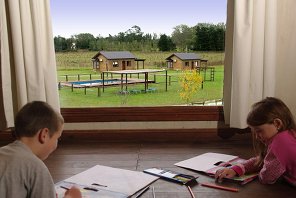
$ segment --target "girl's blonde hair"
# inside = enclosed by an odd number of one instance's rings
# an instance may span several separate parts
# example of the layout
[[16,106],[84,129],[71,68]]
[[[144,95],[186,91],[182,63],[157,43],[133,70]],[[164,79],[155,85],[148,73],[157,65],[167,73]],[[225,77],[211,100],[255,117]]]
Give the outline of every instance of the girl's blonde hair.
[[[247,124],[250,126],[259,126],[265,124],[271,124],[273,123],[275,119],[280,119],[282,122],[282,126],[278,130],[280,131],[278,132],[289,130],[295,134],[296,125],[292,114],[288,107],[286,106],[284,102],[277,98],[271,97],[266,97],[266,98],[254,104],[253,104],[252,108],[247,117]],[[259,166],[263,165],[263,160],[266,154],[267,148],[262,142],[256,140],[253,133],[253,143],[256,155],[260,157],[259,158],[257,164]]]

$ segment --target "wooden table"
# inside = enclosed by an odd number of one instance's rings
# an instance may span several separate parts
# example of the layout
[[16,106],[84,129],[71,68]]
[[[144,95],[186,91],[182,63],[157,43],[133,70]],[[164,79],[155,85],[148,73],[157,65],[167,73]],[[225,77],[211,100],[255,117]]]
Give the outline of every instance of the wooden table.
[[[201,142],[176,143],[166,142],[150,142],[152,143],[138,142],[115,143],[109,142],[93,142],[61,143],[58,148],[45,162],[51,173],[55,182],[63,180],[98,164],[118,168],[142,171],[145,169],[153,167],[159,167],[187,174],[199,175],[198,182],[215,182],[212,178],[192,171],[175,166],[175,163],[201,154],[207,152],[217,152],[234,155],[238,155],[243,158],[248,158],[252,156],[252,144],[241,141],[224,140],[211,142]],[[238,188],[240,192],[231,192],[205,187],[199,184],[192,186],[192,190],[196,198],[211,198],[215,197],[224,198],[231,198],[235,197],[244,198],[296,198],[296,188],[289,185],[282,181],[272,185],[265,185],[261,184],[256,180],[244,186],[234,183],[223,183],[223,185],[230,187]],[[192,198],[186,186],[185,186],[160,179],[151,184],[151,188],[142,195],[143,198],[152,198],[152,186],[154,186],[156,198]]]
[[[187,174],[199,175],[198,182],[215,182],[212,178],[192,171],[175,166],[174,163],[187,159],[206,152],[217,152],[236,155],[247,158],[252,156],[252,144],[245,142],[226,140],[220,142],[206,142],[184,143],[110,143],[99,143],[95,142],[89,143],[80,143],[62,144],[46,161],[55,181],[56,182],[69,177],[97,164],[126,169],[142,171],[145,169],[153,167],[160,167]],[[272,185],[265,185],[261,184],[256,180],[244,186],[234,183],[223,183],[225,186],[238,188],[240,192],[231,192],[205,187],[199,184],[192,186],[192,190],[196,198],[207,198],[211,197],[230,198],[234,197],[247,198],[265,197],[270,198],[282,197],[280,198],[296,197],[296,188],[290,186],[284,182],[279,182]],[[190,198],[191,196],[188,190],[185,186],[159,179],[150,186],[154,186],[156,198]],[[152,198],[152,187],[140,197],[147,198]]]

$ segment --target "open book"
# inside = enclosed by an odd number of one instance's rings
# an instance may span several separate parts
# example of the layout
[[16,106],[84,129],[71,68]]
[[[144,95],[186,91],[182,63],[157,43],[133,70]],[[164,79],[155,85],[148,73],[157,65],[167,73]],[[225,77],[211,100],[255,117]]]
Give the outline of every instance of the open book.
[[[217,153],[205,153],[203,154],[177,163],[174,165],[181,167],[190,169],[204,173],[210,176],[214,176],[217,170],[222,168],[231,166],[245,161],[245,159],[240,158],[237,156],[223,154]],[[247,183],[248,183],[256,178],[258,174],[254,173],[255,174],[247,174],[239,177],[229,178],[231,179],[225,178],[225,180],[227,180],[237,182],[243,185]]]

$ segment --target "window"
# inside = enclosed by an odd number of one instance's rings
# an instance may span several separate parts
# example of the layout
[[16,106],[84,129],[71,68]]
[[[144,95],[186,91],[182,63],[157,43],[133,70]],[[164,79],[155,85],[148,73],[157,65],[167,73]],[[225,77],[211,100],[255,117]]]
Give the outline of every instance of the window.
[[[71,117],[76,110],[73,105],[65,105],[64,101],[68,101],[70,100],[77,104],[82,103],[85,105],[90,104],[88,100],[91,98],[96,103],[106,99],[111,92],[116,96],[119,101],[118,104],[111,104],[108,106],[99,106],[94,108],[93,105],[89,110],[87,106],[80,106],[84,108],[86,117],[78,119],[86,119],[90,120],[94,119],[99,120],[104,120],[107,116],[87,116],[90,115],[96,115],[101,114],[95,111],[105,112],[106,111],[111,114],[115,113],[116,115],[120,115],[124,112],[131,112],[127,117],[120,116],[117,118],[111,118],[109,119],[128,120],[135,120],[140,119],[138,114],[145,114],[147,109],[147,115],[146,115],[149,119],[162,120],[167,119],[174,120],[174,111],[164,117],[161,116],[161,113],[165,112],[167,108],[161,108],[164,106],[176,105],[172,103],[164,103],[169,99],[173,98],[170,94],[166,95],[164,99],[158,101],[159,107],[152,104],[152,106],[142,106],[139,102],[135,107],[131,107],[124,103],[126,101],[124,100],[131,101],[135,98],[140,96],[138,95],[134,95],[122,96],[117,94],[118,92],[115,88],[110,86],[111,89],[107,88],[103,94],[101,90],[102,97],[100,98],[97,97],[97,90],[95,89],[86,88],[86,97],[84,94],[84,90],[80,89],[75,89],[74,92],[82,95],[85,99],[77,98],[75,94],[72,99],[66,98],[61,98],[62,112]],[[116,36],[121,36],[120,32],[121,33],[133,35],[141,35],[141,33],[144,37],[147,32],[153,35],[153,32],[148,32],[144,31],[144,27],[139,23],[139,26],[127,27],[125,30],[124,28],[119,31],[112,33],[112,28],[115,27],[118,22],[114,21],[110,27],[101,25],[96,31],[90,33],[97,39],[96,43],[92,42],[92,47],[99,46],[98,50],[90,51],[86,51],[88,57],[94,56],[98,51],[108,49],[108,47],[114,49],[114,46],[116,46],[116,42],[110,43],[105,43],[108,39],[110,40]],[[163,52],[163,56],[162,61],[156,62],[150,57],[142,57],[142,54],[135,53],[136,57],[141,59],[145,59],[145,67],[150,65],[148,63],[150,60],[151,65],[155,66],[156,69],[171,69],[176,72],[169,74],[167,80],[173,84],[167,84],[169,91],[173,93],[177,93],[178,89],[176,88],[173,89],[172,86],[177,83],[177,79],[175,73],[179,73],[181,65],[178,65],[174,63],[167,64],[165,60],[170,55],[175,52],[175,50],[167,53]],[[147,96],[151,100],[161,93],[165,93],[165,77],[162,73],[161,75],[154,74],[149,75],[149,80],[158,82],[155,84],[149,82],[148,86],[159,86],[156,93],[148,93]],[[187,113],[182,111],[183,107],[188,113],[188,109],[194,109],[193,111],[199,112],[202,108],[205,113],[204,109],[211,109],[210,111],[216,113],[220,111],[219,107],[190,107],[186,108],[182,105],[178,107],[171,107],[169,108],[181,114],[179,115],[184,114],[184,119],[186,120],[195,119],[193,115],[191,119],[190,116],[185,115]],[[93,66],[96,68],[101,70],[105,69],[108,71],[113,68],[117,68],[120,67],[118,61],[112,61],[112,67],[110,67],[111,63],[107,62]],[[69,62],[73,63],[69,66],[64,66],[73,69],[72,65],[77,65],[80,69],[84,67],[88,67],[89,64],[86,59],[85,63],[79,63],[78,58],[85,55],[76,54],[77,56],[72,58]],[[54,12],[61,9],[61,7],[66,6],[63,2],[56,0],[49,0],[56,6],[51,6],[51,11]],[[139,67],[141,69],[142,66],[139,66],[131,61],[126,61],[126,66],[130,69]],[[134,84],[126,89],[134,89],[139,90],[143,89],[143,84],[134,85]],[[81,30],[76,30],[75,34],[79,33],[88,32],[87,28],[81,26]],[[125,45],[136,46],[137,44],[136,40],[133,40],[133,42],[130,41],[125,43]],[[53,15],[54,21],[58,20],[64,20],[64,17],[58,16]],[[186,50],[190,51],[190,46],[181,46],[182,42],[179,47],[185,51]],[[218,56],[222,58],[216,62],[223,63],[223,57],[224,55],[222,51]],[[154,47],[158,45],[153,39],[148,47]],[[57,54],[57,61],[61,61],[57,64],[58,68],[62,65],[63,60],[59,60],[59,54]],[[221,78],[223,78],[223,70],[216,70],[216,75],[222,75]],[[93,76],[90,78],[99,78],[100,74],[96,72],[93,72]],[[208,95],[212,95],[210,93],[205,91],[201,97],[204,98]],[[224,12],[226,16],[226,0],[224,0],[222,6],[224,6]],[[58,75],[66,73],[64,69],[58,70]],[[65,27],[59,26],[55,27],[55,21],[53,23],[53,29],[63,28]],[[159,34],[157,31],[161,32],[160,27],[154,29],[159,38]],[[149,116],[148,113],[155,112],[159,116]],[[90,13],[92,12],[88,9],[80,7],[79,12],[85,12],[81,9],[85,9]],[[103,19],[107,21],[113,19],[108,15]],[[100,32],[104,30],[110,30],[109,34],[102,33]],[[76,49],[79,49],[81,47],[76,42]],[[165,34],[170,35],[172,32],[174,27],[171,27],[171,32]],[[138,75],[132,75],[131,78],[138,78]],[[90,2],[81,0],[84,4],[88,4]],[[120,78],[120,76],[113,75],[112,78]],[[189,62],[185,62],[186,67],[190,66]],[[65,89],[60,92],[66,91],[64,92],[70,93],[70,91]],[[76,80],[75,74],[73,74],[72,80]],[[92,17],[89,19],[84,19],[84,23],[89,20],[94,17]],[[162,26],[167,25],[166,22],[162,22]],[[61,36],[66,36],[71,37],[71,35],[65,35],[61,34]],[[146,46],[139,46],[139,49],[141,49]],[[74,26],[79,28],[79,23]],[[221,93],[219,94],[222,95],[222,86],[220,89]],[[192,22],[193,25],[187,25],[191,27],[196,24],[193,23]],[[223,16],[222,21],[225,20],[225,16]],[[214,98],[214,97],[210,99],[222,99],[220,98]],[[84,112],[84,109],[80,109],[78,110]],[[143,2],[144,6],[150,6],[144,3]],[[177,26],[182,24],[176,23],[176,27]],[[186,19],[183,24],[187,24]],[[84,78],[89,78],[86,74]],[[79,6],[75,3],[74,7]],[[158,4],[148,3],[154,5],[158,5]],[[193,17],[187,17],[188,20]],[[179,100],[177,97],[173,100]],[[71,115],[66,112],[72,112]],[[93,24],[89,21],[89,25]],[[212,63],[211,59],[208,63]],[[215,56],[214,52],[211,55]],[[210,85],[210,82],[205,82]],[[159,9],[160,8],[163,7],[159,5]],[[71,19],[74,21],[76,20],[73,18]],[[84,74],[88,72],[83,71]],[[72,117],[71,120],[76,119]],[[125,21],[123,20],[116,20],[119,21]],[[213,102],[214,106],[216,101]],[[112,0],[109,4],[112,4]],[[86,14],[82,17],[84,17],[88,14]],[[102,37],[107,39],[101,39]],[[108,89],[112,91],[108,92]],[[101,107],[104,107],[102,111]],[[176,119],[182,119],[181,117]],[[201,5],[196,5],[199,7]],[[169,65],[169,68],[166,66]],[[141,28],[143,27],[143,31]],[[66,119],[70,119],[69,117]],[[130,97],[126,98],[123,97]]]
[[119,67],[119,65],[117,61],[113,61],[112,63],[113,67]]

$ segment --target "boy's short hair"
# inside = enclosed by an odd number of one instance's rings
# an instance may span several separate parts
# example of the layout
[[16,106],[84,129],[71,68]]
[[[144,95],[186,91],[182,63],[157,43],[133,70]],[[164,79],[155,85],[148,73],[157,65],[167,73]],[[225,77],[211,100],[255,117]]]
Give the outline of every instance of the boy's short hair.
[[50,136],[51,136],[57,131],[58,131],[61,126],[64,122],[64,120],[61,114],[55,111],[48,103],[41,101],[35,101],[28,103],[24,106],[21,109],[17,114],[15,120],[15,131],[14,131],[16,138],[25,137],[32,137],[37,134],[39,130],[44,128],[48,128]]

